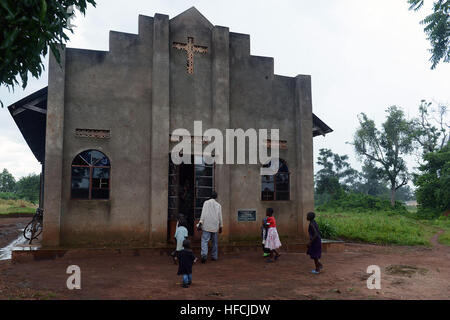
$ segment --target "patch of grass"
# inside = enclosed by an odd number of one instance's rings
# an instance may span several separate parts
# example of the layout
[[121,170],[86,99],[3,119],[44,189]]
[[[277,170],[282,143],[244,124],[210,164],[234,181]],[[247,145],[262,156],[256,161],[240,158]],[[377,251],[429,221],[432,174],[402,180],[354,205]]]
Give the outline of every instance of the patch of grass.
[[0,215],[3,214],[8,214],[29,213],[34,213],[37,207],[36,205],[30,202],[23,200],[8,200],[0,199]]
[[395,214],[391,212],[368,211],[364,212],[345,212],[341,213],[333,212],[319,213],[317,220],[320,223],[327,223],[332,226],[336,231],[338,238],[345,240],[350,240],[378,244],[413,245],[422,245],[431,246],[430,239],[438,230],[436,226],[410,217],[406,214]]
[[417,207],[415,206],[406,206],[406,208],[409,213],[416,214],[417,212]]
[[447,231],[443,233],[439,236],[438,241],[439,243],[445,245],[450,246],[450,231],[447,230]]
[[438,236],[438,242],[441,244],[450,246],[450,217],[446,216],[442,216],[437,219],[431,220],[423,220],[423,223],[425,223],[438,229],[439,230],[443,230],[444,232]]

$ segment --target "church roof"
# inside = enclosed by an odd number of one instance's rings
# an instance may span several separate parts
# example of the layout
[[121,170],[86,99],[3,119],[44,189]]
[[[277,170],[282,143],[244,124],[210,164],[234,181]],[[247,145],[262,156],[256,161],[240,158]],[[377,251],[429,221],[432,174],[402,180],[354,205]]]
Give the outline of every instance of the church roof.
[[324,136],[329,133],[333,132],[333,130],[327,125],[318,117],[313,113],[313,137],[320,135],[322,135]]
[[200,23],[205,25],[206,26],[211,30],[214,26],[204,15],[193,6],[193,7],[190,8],[179,14],[171,19],[172,23],[176,22],[179,20],[188,20],[200,22]]
[[48,87],[45,87],[31,94],[17,102],[9,106],[8,109],[15,122],[29,147],[38,161],[43,164],[45,160],[45,147],[46,125],[47,95],[48,91]]

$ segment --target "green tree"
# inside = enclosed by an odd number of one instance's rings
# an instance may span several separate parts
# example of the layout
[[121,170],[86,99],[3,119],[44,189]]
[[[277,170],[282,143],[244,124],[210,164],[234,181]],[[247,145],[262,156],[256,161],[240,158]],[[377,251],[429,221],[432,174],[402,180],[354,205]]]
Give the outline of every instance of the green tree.
[[408,171],[406,163],[402,157],[411,153],[413,148],[412,139],[409,122],[405,119],[404,112],[396,106],[391,106],[386,110],[387,114],[386,120],[382,125],[381,130],[377,129],[374,121],[369,119],[366,114],[362,113],[358,116],[360,125],[355,134],[353,143],[357,155],[373,163],[379,169],[380,175],[390,183],[391,199],[391,206],[395,207],[395,195],[397,190],[408,183],[409,177]]
[[6,192],[11,193],[15,191],[16,183],[15,179],[11,173],[10,174],[6,168],[0,173],[0,192]]
[[449,125],[444,121],[447,114],[447,106],[441,105],[434,109],[432,103],[422,100],[419,109],[419,116],[411,120],[412,136],[415,146],[422,151],[421,157],[427,153],[436,151],[444,147],[449,139]]
[[333,198],[337,198],[344,192],[349,189],[357,175],[357,171],[351,168],[350,164],[348,162],[348,156],[335,154],[329,149],[320,149],[317,164],[323,167],[316,173],[316,194],[329,194]]
[[23,177],[17,181],[16,186],[18,196],[22,199],[27,200],[36,204],[39,200],[40,180],[40,175],[30,174],[30,175]]
[[406,201],[413,200],[415,199],[415,195],[413,190],[409,185],[405,185],[397,190],[396,198],[400,201]]
[[[432,64],[431,69],[434,69],[441,60],[445,62],[450,62],[450,0],[436,0],[433,4],[433,12],[427,16],[421,22],[421,24],[425,25],[424,32],[426,33],[431,44],[431,56],[429,60]],[[407,0],[411,7],[408,9],[416,11],[422,8],[425,0]]]
[[389,198],[389,190],[387,187],[385,179],[384,179],[382,170],[377,167],[373,162],[366,160],[359,175],[359,179],[354,183],[352,187],[352,191],[356,193],[363,193],[368,195],[380,197],[385,198],[387,194]]
[[84,15],[88,4],[96,5],[95,0],[0,0],[0,85],[4,85],[9,89],[20,84],[17,77],[20,76],[23,89],[27,84],[29,71],[34,78],[40,77],[44,67],[41,57],[46,55],[49,47],[54,54],[58,62],[60,62],[58,47],[69,39],[65,31],[73,32],[69,21],[74,12],[70,8],[76,7]]
[[438,214],[450,211],[450,143],[449,141],[446,146],[440,150],[428,153],[424,157],[425,163],[419,167],[421,174],[415,176],[414,182],[417,187],[416,192],[416,196],[419,206],[419,210],[426,213],[429,212]]

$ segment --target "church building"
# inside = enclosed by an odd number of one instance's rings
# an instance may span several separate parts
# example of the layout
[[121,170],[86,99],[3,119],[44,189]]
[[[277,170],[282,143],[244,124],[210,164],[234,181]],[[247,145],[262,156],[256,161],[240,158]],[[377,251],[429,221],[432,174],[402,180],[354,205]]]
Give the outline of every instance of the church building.
[[[281,241],[304,241],[307,236],[306,212],[314,210],[313,155],[313,137],[331,132],[330,128],[312,113],[311,77],[307,75],[289,77],[274,74],[274,58],[250,55],[250,35],[232,32],[226,27],[214,25],[193,7],[175,17],[159,14],[153,17],[139,16],[138,35],[111,31],[109,37],[109,52],[61,47],[61,66],[50,54],[48,86],[9,106],[9,111],[33,153],[42,166],[40,206],[44,208],[43,247],[163,247],[172,238],[177,218],[181,213],[188,220],[189,232],[195,240],[199,237],[195,227],[201,213],[202,204],[215,190],[222,208],[224,229],[218,240],[223,243],[259,243],[261,222],[268,207],[273,208]],[[172,132],[180,127],[194,133],[194,121],[202,121],[203,128],[232,129],[279,129],[279,169],[275,175],[260,176],[261,164],[208,164],[203,154],[191,152],[192,164],[174,164],[170,156],[174,141]],[[270,149],[269,139],[264,146]]]

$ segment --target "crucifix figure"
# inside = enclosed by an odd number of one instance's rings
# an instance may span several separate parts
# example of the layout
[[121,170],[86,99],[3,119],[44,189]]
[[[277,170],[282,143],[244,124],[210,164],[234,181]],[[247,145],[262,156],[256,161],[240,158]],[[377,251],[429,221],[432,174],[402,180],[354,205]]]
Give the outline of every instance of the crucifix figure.
[[174,42],[173,44],[173,48],[186,51],[187,55],[187,71],[190,75],[194,73],[194,53],[200,53],[202,54],[207,53],[207,47],[194,45],[194,38],[192,37],[188,37],[188,42],[186,43],[182,43]]

